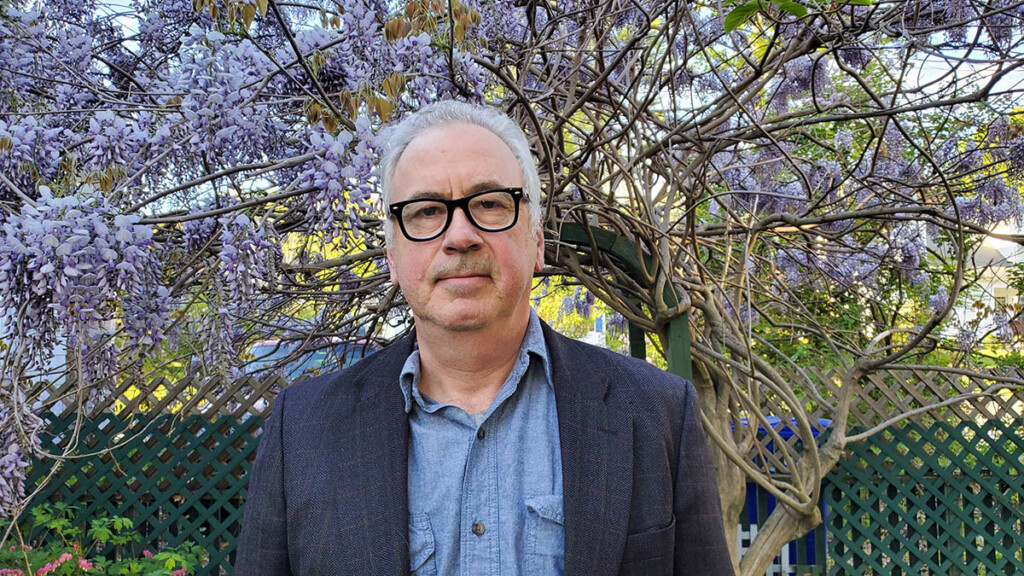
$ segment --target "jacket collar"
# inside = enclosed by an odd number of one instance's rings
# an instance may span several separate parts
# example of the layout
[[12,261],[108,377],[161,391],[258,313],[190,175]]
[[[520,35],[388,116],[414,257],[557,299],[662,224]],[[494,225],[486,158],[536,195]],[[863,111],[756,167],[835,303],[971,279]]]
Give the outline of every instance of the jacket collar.
[[354,469],[359,479],[359,496],[357,505],[362,506],[366,529],[373,534],[367,539],[372,549],[364,551],[363,572],[392,576],[405,576],[409,574],[410,564],[408,537],[408,465],[409,425],[398,380],[402,364],[412,349],[413,339],[409,336],[374,354],[382,357],[370,360],[362,376],[354,375],[354,384],[361,387],[355,416],[358,420],[355,451],[360,460],[382,462],[377,466],[360,466]]
[[633,471],[633,418],[629,412],[609,402],[610,381],[615,375],[607,364],[596,361],[593,349],[558,334],[544,324],[545,336],[551,357],[562,457],[563,483],[563,508],[565,519],[565,575],[570,576],[601,576],[617,574],[625,546],[631,503]]

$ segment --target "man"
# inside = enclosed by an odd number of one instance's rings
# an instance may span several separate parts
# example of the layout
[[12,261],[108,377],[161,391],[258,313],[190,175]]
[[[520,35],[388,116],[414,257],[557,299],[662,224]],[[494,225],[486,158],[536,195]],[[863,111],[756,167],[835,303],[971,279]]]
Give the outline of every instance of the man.
[[482,575],[732,575],[719,507],[719,498],[692,385],[647,364],[562,337],[542,323],[528,305],[533,274],[543,268],[539,177],[524,134],[511,119],[489,108],[446,101],[421,110],[390,130],[382,168],[382,190],[389,215],[386,230],[391,281],[401,288],[414,315],[415,334],[341,372],[316,378],[281,392],[265,429],[251,479],[236,571],[240,575]]

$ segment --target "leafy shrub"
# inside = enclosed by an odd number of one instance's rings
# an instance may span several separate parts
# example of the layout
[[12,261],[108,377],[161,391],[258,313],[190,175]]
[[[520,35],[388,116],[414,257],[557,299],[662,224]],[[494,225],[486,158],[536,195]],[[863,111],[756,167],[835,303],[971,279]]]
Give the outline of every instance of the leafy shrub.
[[[62,503],[39,505],[31,510],[31,524],[25,528],[41,530],[31,543],[22,542],[22,529],[10,526],[10,520],[0,521],[0,533],[16,535],[7,539],[0,553],[0,576],[66,576],[89,575],[192,576],[206,555],[196,544],[189,542],[177,547],[170,547],[155,553],[149,550],[135,550],[140,538],[131,519],[116,516],[95,518],[88,522],[88,527],[77,518],[77,507]],[[10,545],[11,540],[17,540],[16,544]]]

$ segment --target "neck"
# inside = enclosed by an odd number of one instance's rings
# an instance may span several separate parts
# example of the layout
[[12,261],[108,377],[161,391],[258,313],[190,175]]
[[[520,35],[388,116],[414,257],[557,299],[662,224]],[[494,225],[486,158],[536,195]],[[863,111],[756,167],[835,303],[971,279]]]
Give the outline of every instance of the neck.
[[420,355],[420,390],[438,402],[458,406],[471,414],[487,410],[513,368],[529,322],[529,312],[512,322],[467,332],[451,332],[432,325],[417,325],[417,339]]

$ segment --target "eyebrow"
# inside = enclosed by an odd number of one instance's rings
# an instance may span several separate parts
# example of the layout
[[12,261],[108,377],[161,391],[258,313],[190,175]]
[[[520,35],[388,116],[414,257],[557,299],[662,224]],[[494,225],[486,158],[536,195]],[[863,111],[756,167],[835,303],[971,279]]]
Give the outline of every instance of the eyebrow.
[[[493,181],[481,181],[469,187],[465,195],[469,195],[488,190],[510,188],[514,188],[517,186],[510,186]],[[433,199],[448,199],[449,195],[436,191],[418,191],[410,195],[408,200]]]

